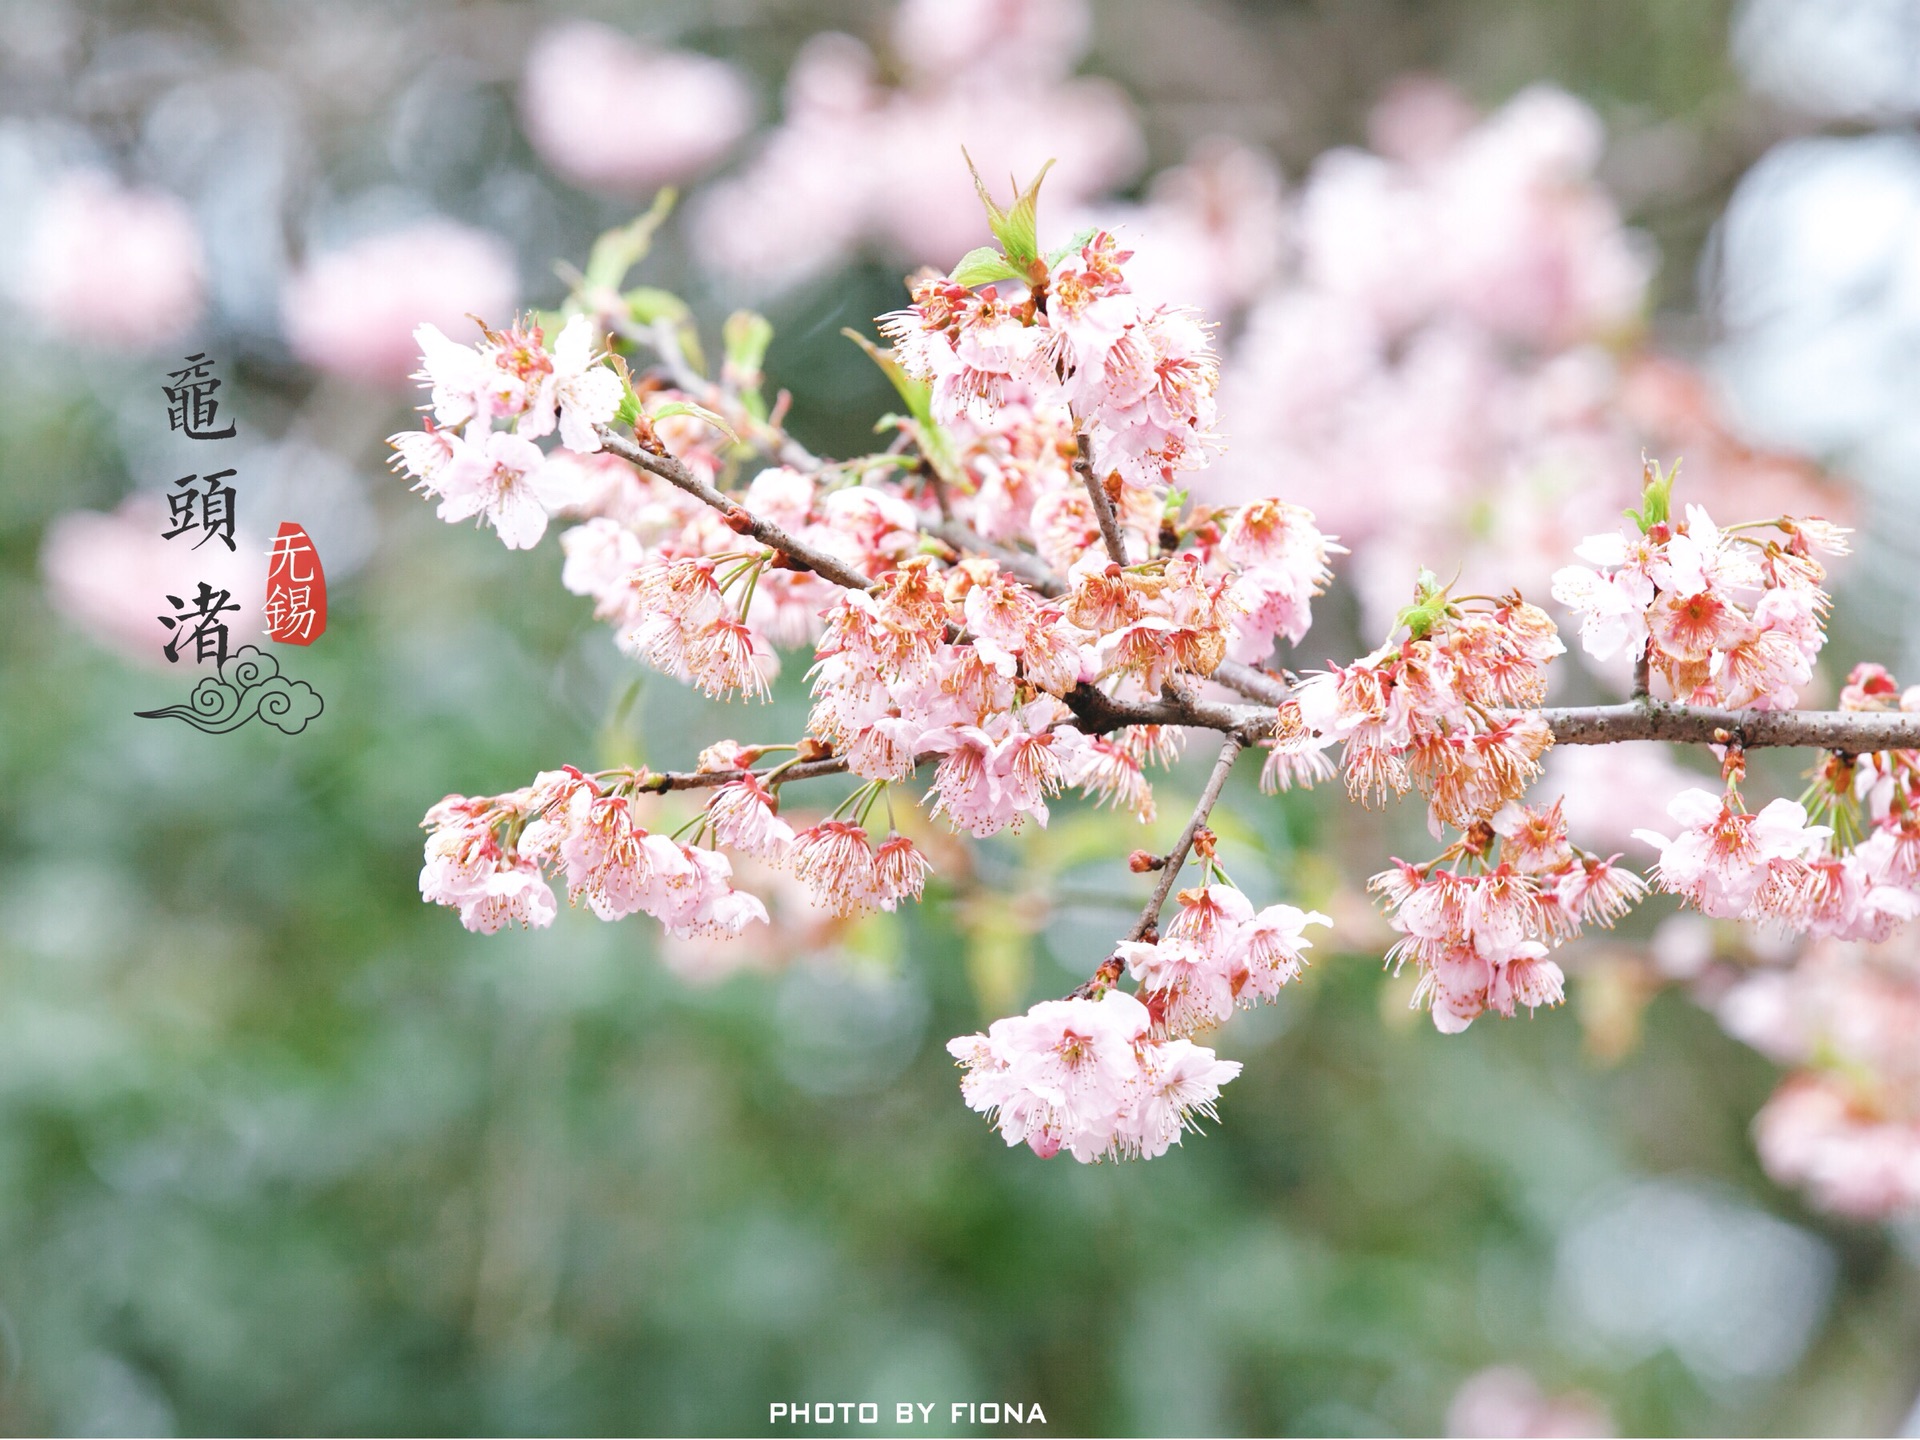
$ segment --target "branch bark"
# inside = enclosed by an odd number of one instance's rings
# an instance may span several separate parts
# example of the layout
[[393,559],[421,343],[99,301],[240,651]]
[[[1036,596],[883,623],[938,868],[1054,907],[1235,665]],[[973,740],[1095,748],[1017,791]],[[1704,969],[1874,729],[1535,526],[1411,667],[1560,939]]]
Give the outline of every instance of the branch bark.
[[675,772],[650,772],[633,787],[640,793],[664,793],[672,791],[720,787],[751,775],[764,781],[773,770],[778,769],[777,783],[803,780],[847,772],[848,764],[845,758],[836,756],[791,764],[782,769],[776,765],[759,771],[738,769],[717,771]]
[[1091,434],[1085,428],[1076,433],[1076,452],[1073,467],[1085,485],[1109,556],[1114,562],[1123,566],[1127,564],[1123,537],[1112,504],[1096,471]]
[[696,474],[672,454],[659,454],[601,427],[599,432],[603,448],[682,489],[722,513],[736,527],[802,567],[848,589],[867,590],[875,583],[868,576],[830,554],[805,544],[776,524],[755,515]]
[[1040,557],[1029,552],[987,540],[961,520],[944,518],[936,522],[922,521],[920,529],[960,551],[976,553],[992,559],[1042,595],[1052,598],[1065,594],[1068,588],[1062,579],[1054,574]]
[[1807,747],[1851,755],[1898,749],[1920,749],[1920,713],[1900,712],[1772,711],[1694,707],[1658,701],[1644,701],[1622,705],[1550,708],[1541,711],[1559,744],[1577,745],[1649,740],[1710,745],[1735,740],[1746,747]]
[[1175,887],[1196,837],[1205,824],[1221,793],[1244,743],[1237,734],[1230,734],[1223,745],[1218,758],[1187,825],[1173,848],[1167,854],[1152,896],[1127,938],[1135,942],[1157,934],[1160,910]]

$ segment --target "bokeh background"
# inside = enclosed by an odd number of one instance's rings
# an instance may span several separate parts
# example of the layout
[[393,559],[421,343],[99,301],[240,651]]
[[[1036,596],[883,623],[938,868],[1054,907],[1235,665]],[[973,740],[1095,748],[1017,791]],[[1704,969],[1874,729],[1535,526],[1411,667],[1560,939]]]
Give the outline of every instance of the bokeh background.
[[[975,244],[960,143],[994,175],[1056,155],[1042,226],[1094,216],[1127,226],[1169,293],[1221,319],[1237,475],[1314,475],[1339,434],[1278,454],[1324,335],[1287,327],[1302,272],[1392,236],[1364,206],[1317,220],[1298,200],[1362,146],[1411,165],[1540,83],[1576,98],[1604,128],[1541,141],[1631,264],[1603,333],[1495,335],[1499,375],[1564,361],[1587,410],[1623,411],[1635,358],[1665,356],[1688,417],[1731,513],[1743,486],[1797,486],[1861,526],[1824,682],[1856,660],[1920,661],[1920,7],[1908,0],[1719,0],[964,3],[97,3],[9,0],[0,14],[0,254],[9,339],[0,360],[0,1427],[32,1433],[759,1433],[774,1400],[1038,1402],[1057,1433],[1920,1433],[1920,1222],[1831,1215],[1763,1172],[1749,1128],[1782,1071],[1722,1028],[1713,996],[1767,952],[1651,905],[1621,934],[1570,952],[1571,1005],[1448,1040],[1409,1009],[1360,886],[1390,851],[1427,844],[1413,808],[1367,816],[1335,796],[1231,791],[1219,822],[1243,886],[1336,915],[1305,982],[1219,1035],[1245,1067],[1209,1134],[1150,1164],[1084,1167],[1008,1151],[960,1102],[944,1039],[1076,983],[1140,898],[1123,856],[1157,834],[1065,804],[1051,828],[948,851],[926,904],[854,925],[791,925],[729,957],[664,949],[644,919],[479,938],[418,900],[419,815],[445,792],[502,792],[559,763],[684,765],[715,735],[783,739],[805,713],[796,666],[766,713],[712,705],[627,663],[560,579],[555,544],[522,555],[433,514],[384,469],[384,437],[407,423],[412,324],[556,303],[596,233],[681,187],[641,278],[683,297],[708,336],[740,304],[773,319],[770,383],[792,390],[794,433],[827,454],[861,449],[890,392],[841,331],[899,303],[901,275]],[[159,657],[161,593],[218,574],[253,596],[261,560],[155,549],[162,494],[179,475],[231,465],[253,550],[287,517],[312,531],[332,580],[331,629],[285,662],[328,706],[307,732],[209,735],[133,713],[183,699],[191,678]],[[1510,447],[1479,444],[1491,379],[1446,367],[1412,409],[1476,431],[1469,445],[1402,422],[1331,525],[1356,547],[1298,662],[1356,654],[1409,557],[1539,566],[1495,521],[1519,505]],[[216,359],[237,438],[197,445],[168,432],[161,383],[191,350]],[[1671,778],[1658,755],[1593,761],[1588,791]],[[1633,496],[1638,466],[1573,482],[1604,517]],[[1164,841],[1200,779],[1185,768],[1161,783]]]

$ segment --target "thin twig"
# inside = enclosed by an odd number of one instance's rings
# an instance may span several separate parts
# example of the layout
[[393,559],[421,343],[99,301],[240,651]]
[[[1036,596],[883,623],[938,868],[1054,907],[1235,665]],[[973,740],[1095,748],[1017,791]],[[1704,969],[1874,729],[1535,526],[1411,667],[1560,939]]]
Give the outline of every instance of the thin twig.
[[1650,668],[1651,640],[1643,643],[1634,665],[1631,696],[1636,700],[1646,700],[1650,694]]
[[717,387],[713,381],[697,372],[687,359],[678,331],[670,320],[662,318],[640,333],[655,352],[676,388],[695,397],[704,398]]
[[1168,852],[1153,894],[1127,938],[1137,942],[1157,933],[1160,910],[1175,886],[1196,837],[1205,824],[1222,791],[1244,742],[1238,734],[1229,734],[1187,825],[1173,848]]
[[988,540],[959,519],[944,518],[937,522],[922,519],[919,527],[921,532],[938,538],[959,551],[976,553],[990,558],[1042,595],[1052,598],[1065,594],[1068,588],[1064,581],[1050,570],[1038,555]]
[[604,428],[599,431],[604,449],[665,480],[721,512],[736,529],[751,535],[798,565],[848,589],[867,590],[875,583],[861,572],[833,556],[796,539],[778,525],[757,516],[706,481],[671,454],[657,454]]
[[1115,563],[1125,566],[1127,562],[1123,537],[1111,502],[1096,472],[1091,433],[1082,428],[1076,435],[1076,452],[1074,468],[1086,487],[1109,556]]
[[779,769],[778,782],[783,783],[843,773],[848,769],[848,761],[843,757],[835,756],[821,759],[789,764],[782,768],[775,766],[762,770],[732,769],[713,771],[679,772],[650,772],[633,786],[638,793],[659,793],[717,787],[751,776],[763,780],[775,770]]

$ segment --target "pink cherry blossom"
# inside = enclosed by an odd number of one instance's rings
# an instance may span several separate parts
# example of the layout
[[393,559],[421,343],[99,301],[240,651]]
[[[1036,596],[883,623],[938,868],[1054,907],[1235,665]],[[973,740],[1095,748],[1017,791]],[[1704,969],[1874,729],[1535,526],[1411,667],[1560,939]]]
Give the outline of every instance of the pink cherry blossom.
[[1747,914],[1769,882],[1794,883],[1831,831],[1829,827],[1810,825],[1803,805],[1783,798],[1769,802],[1758,814],[1750,814],[1704,789],[1690,788],[1674,798],[1667,809],[1682,828],[1672,840],[1655,830],[1637,830],[1634,836],[1661,852],[1654,874],[1660,888],[1683,896],[1706,914],[1718,918],[1739,918]]
[[777,798],[751,774],[717,789],[708,806],[707,815],[718,843],[759,859],[777,861],[785,858],[794,843],[794,831],[776,814]]
[[589,454],[601,448],[595,427],[610,423],[623,397],[620,379],[610,370],[596,363],[594,324],[588,317],[580,315],[569,320],[551,347],[552,365],[529,404],[516,432],[531,440],[552,433],[557,419],[562,444],[577,454]]
[[543,477],[547,458],[529,439],[505,431],[490,433],[478,441],[459,436],[450,437],[451,454],[445,465],[421,481],[423,487],[439,497],[438,518],[451,522],[477,517],[493,527],[508,549],[527,549],[538,543],[548,524],[548,503],[560,504],[565,495],[548,489]]
[[1125,992],[1110,989],[1100,998],[1041,1002],[1022,1016],[995,1021],[986,1033],[955,1038],[947,1048],[968,1071],[961,1092],[971,1108],[988,1115],[1009,1146],[1025,1143],[1044,1159],[1065,1149],[1083,1163],[1111,1157],[1158,1156],[1179,1139],[1194,1113],[1211,1116],[1221,1086],[1239,1074],[1239,1063],[1218,1061],[1213,1052],[1181,1040],[1155,1042],[1149,1008]]

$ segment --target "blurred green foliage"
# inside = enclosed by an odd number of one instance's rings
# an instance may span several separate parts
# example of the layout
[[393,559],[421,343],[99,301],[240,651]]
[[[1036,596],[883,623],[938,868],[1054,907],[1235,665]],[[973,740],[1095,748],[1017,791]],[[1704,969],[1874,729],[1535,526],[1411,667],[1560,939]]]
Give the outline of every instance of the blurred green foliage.
[[[1124,822],[1066,808],[1051,829],[986,847],[969,894],[945,889],[854,954],[694,988],[662,971],[649,927],[564,913],[552,932],[476,938],[416,899],[420,812],[445,789],[503,790],[545,766],[622,743],[680,764],[718,728],[771,737],[799,714],[796,676],[766,717],[649,683],[621,740],[603,727],[629,682],[606,636],[558,586],[553,548],[518,557],[387,486],[377,558],[335,595],[333,628],[297,665],[329,704],[307,733],[212,736],[131,717],[182,680],[101,655],[52,613],[34,572],[38,529],[57,510],[117,493],[108,427],[74,374],[13,375],[16,392],[69,398],[6,418],[0,931],[0,1319],[8,1428],[84,1432],[759,1432],[775,1399],[985,1400],[1040,1401],[1054,1430],[1076,1433],[1431,1432],[1463,1375],[1495,1359],[1604,1395],[1629,1431],[1776,1431],[1885,1424],[1917,1308],[1911,1276],[1875,1232],[1824,1226],[1844,1271],[1816,1350],[1778,1385],[1715,1387],[1667,1354],[1625,1365],[1584,1344],[1554,1286],[1556,1245],[1585,1206],[1636,1175],[1676,1172],[1792,1213],[1756,1172],[1743,1128],[1771,1084],[1767,1067],[1679,999],[1658,1001],[1632,1059],[1612,1069],[1587,1058],[1568,1011],[1445,1039],[1416,1023],[1372,955],[1321,954],[1301,987],[1220,1033],[1224,1052],[1248,1063],[1210,1134],[1149,1165],[1083,1167],[1009,1151],[962,1104],[942,1042],[1013,1004],[1069,989],[1131,903]],[[1247,787],[1222,814],[1240,882],[1261,895],[1326,901],[1334,850],[1378,858],[1388,837],[1327,831],[1344,805],[1262,799]],[[1174,827],[1191,774],[1166,781],[1160,830]],[[131,367],[91,378],[134,393],[147,378]]]
[[[256,726],[225,737],[132,718],[185,684],[99,651],[51,609],[36,568],[43,526],[62,510],[112,507],[132,484],[117,440],[160,368],[9,352],[0,427],[0,1197],[0,1425],[19,1432],[760,1433],[776,1400],[930,1401],[1005,1400],[1042,1404],[1055,1433],[1434,1433],[1461,1379],[1495,1361],[1601,1397],[1626,1433],[1868,1432],[1891,1426],[1912,1392],[1920,1284],[1888,1232],[1811,1218],[1758,1174],[1745,1128],[1774,1081],[1769,1067],[1676,994],[1629,1018],[1623,1061],[1603,1063],[1574,1008],[1443,1039],[1408,1011],[1363,922],[1344,927],[1282,1004],[1224,1029],[1219,1048],[1247,1064],[1210,1132],[1153,1164],[1086,1167],[1010,1151],[962,1104],[944,1040],[1082,979],[1142,889],[1123,869],[1132,823],[1063,805],[1055,827],[983,846],[975,878],[825,954],[701,988],[662,968],[651,926],[564,912],[551,932],[478,938],[417,899],[421,812],[445,791],[500,792],[561,761],[685,763],[714,735],[785,739],[803,711],[794,672],[767,713],[714,706],[634,671],[559,581],[555,546],[509,555],[491,535],[446,526],[379,469],[378,435],[404,421],[366,398],[316,395],[268,354],[242,347],[233,376],[243,432],[358,406],[351,452],[381,526],[373,559],[335,587],[328,636],[288,668],[320,689],[328,711],[297,738]],[[1727,111],[1722,4],[1354,3],[1196,7],[1187,54],[1161,47],[1179,6],[1106,6],[1094,61],[1136,88],[1160,160],[1232,105],[1291,165],[1356,129],[1380,80],[1413,64],[1446,69],[1496,100],[1527,79],[1559,77],[1646,131],[1677,125],[1710,154],[1695,181],[1642,207],[1669,247],[1668,296],[1685,295],[1692,249],[1752,138]],[[1809,1228],[1837,1266],[1811,1348],[1786,1375],[1731,1381],[1692,1369],[1671,1347],[1609,1348],[1565,1295],[1566,1237],[1623,1185],[1665,1175]],[[1264,799],[1243,783],[1220,813],[1236,876],[1257,897],[1363,910],[1353,882],[1420,835],[1412,816],[1362,817],[1333,795]],[[897,277],[874,265],[775,307],[769,383],[793,387],[800,434],[829,452],[860,448],[892,393],[841,330],[897,303]],[[715,36],[773,76],[804,28],[872,17],[827,5]],[[541,235],[575,254],[611,210],[566,196]],[[1188,71],[1239,35],[1246,51],[1202,106]],[[1177,828],[1197,774],[1163,783],[1161,831]],[[379,171],[378,136],[347,136],[352,163]],[[457,214],[479,171],[434,179]]]

